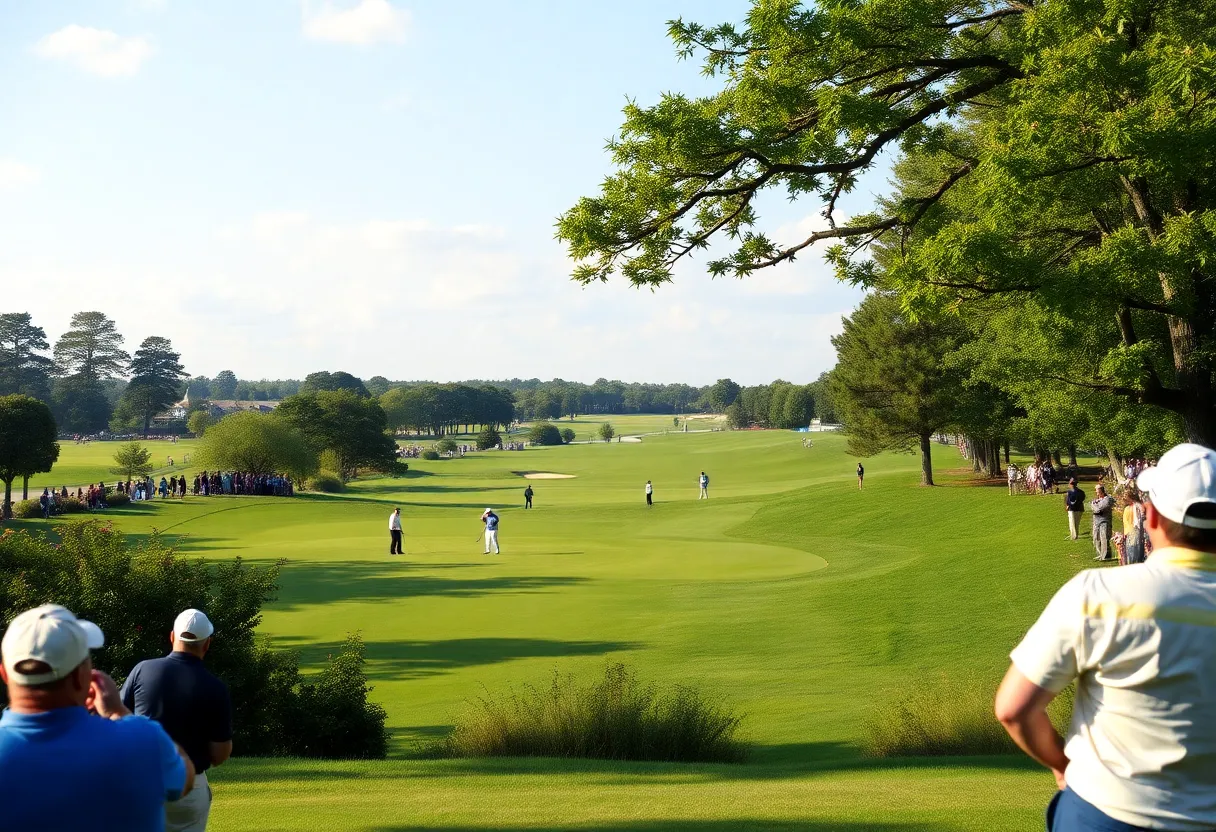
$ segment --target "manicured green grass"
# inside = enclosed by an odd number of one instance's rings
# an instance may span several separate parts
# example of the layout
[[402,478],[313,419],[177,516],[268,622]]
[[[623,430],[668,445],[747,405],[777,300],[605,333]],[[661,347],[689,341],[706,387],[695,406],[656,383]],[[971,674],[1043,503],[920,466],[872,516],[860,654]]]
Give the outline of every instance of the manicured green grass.
[[[116,441],[92,441],[86,444],[76,444],[72,439],[60,440],[60,458],[51,472],[37,475],[30,481],[31,497],[47,486],[57,487],[66,486],[74,492],[75,488],[102,481],[112,485],[119,477],[110,470],[114,465],[113,458],[119,447],[127,443]],[[198,442],[192,439],[182,439],[175,443],[161,440],[145,441],[140,443],[151,450],[155,477],[168,476],[188,470],[181,460],[195,452]],[[168,457],[173,457],[174,464],[171,468],[168,464]],[[19,480],[14,487],[21,486]]]
[[[867,461],[866,490],[859,493],[843,436],[816,434],[814,448],[802,448],[800,434],[759,431],[653,436],[644,441],[489,453],[432,462],[412,460],[408,478],[358,481],[345,495],[274,498],[189,498],[182,504],[159,502],[112,513],[131,534],[160,529],[188,551],[213,558],[286,559],[279,600],[266,611],[262,630],[315,666],[353,629],[367,641],[373,697],[388,709],[395,759],[376,763],[235,760],[214,772],[213,830],[621,829],[1038,830],[1052,778],[1016,757],[871,761],[858,748],[876,705],[944,680],[994,689],[1011,649],[1060,583],[1088,562],[1088,544],[1066,542],[1061,497],[1007,497],[1003,488],[972,485],[954,448],[934,447],[943,488],[920,489],[916,457],[890,454]],[[471,697],[516,683],[545,681],[553,669],[590,676],[608,659],[628,662],[645,679],[696,684],[747,714],[742,733],[755,747],[747,764],[690,766],[555,760],[434,761],[415,759],[424,742],[442,733]],[[483,556],[478,517],[487,505],[502,514],[502,556]],[[402,506],[407,557],[388,557],[387,514]],[[533,480],[537,508],[523,511],[521,470],[573,474],[573,479]],[[703,468],[711,476],[710,501],[698,501],[696,478]],[[647,510],[642,489],[647,478],[655,483],[656,506]]]

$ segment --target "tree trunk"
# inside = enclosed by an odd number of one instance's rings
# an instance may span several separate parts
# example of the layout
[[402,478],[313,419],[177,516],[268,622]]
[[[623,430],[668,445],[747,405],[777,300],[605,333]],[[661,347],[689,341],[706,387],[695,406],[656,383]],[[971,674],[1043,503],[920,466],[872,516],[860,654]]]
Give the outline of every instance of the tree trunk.
[[1077,467],[1076,446],[1071,444],[1068,449],[1069,455],[1069,465],[1073,467]]
[[6,520],[12,519],[11,500],[12,482],[12,478],[4,480],[4,496],[3,505],[0,509],[0,515]]
[[1010,462],[1010,446],[1007,440],[1003,442],[1004,461],[1006,466],[1008,466]]
[[1106,452],[1109,464],[1114,474],[1115,482],[1118,483],[1122,476],[1123,466],[1121,457],[1113,451],[1108,448]]
[[28,492],[28,488],[29,476],[23,476],[22,495],[23,501],[29,499]]
[[921,453],[922,473],[922,477],[921,482],[922,486],[934,486],[932,467],[931,450],[931,436],[928,432],[920,435],[919,440],[919,444]]
[[1000,443],[995,440],[988,441],[989,457],[989,476],[994,477],[1000,477],[1002,473],[1001,468]]
[[1060,452],[1058,449],[1052,451],[1053,464],[1057,467],[1062,467],[1063,465]]

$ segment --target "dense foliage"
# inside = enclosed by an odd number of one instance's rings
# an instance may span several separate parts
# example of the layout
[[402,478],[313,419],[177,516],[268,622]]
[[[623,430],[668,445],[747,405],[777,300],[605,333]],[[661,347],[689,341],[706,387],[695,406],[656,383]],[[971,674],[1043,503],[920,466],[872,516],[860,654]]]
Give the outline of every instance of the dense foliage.
[[510,391],[488,385],[477,387],[461,384],[424,384],[390,389],[379,398],[386,413],[388,425],[393,429],[437,436],[456,432],[462,428],[465,434],[483,426],[504,428],[517,418]]
[[56,424],[50,409],[45,403],[26,395],[16,394],[0,397],[0,481],[4,486],[3,501],[0,505],[0,517],[11,517],[12,483],[18,477],[27,478],[38,473],[49,472],[59,455]]
[[[301,393],[283,400],[275,411],[274,418],[286,421],[299,432],[316,453],[327,452],[335,459],[334,471],[347,480],[355,475],[360,467],[382,469],[390,467],[396,459],[397,444],[386,434],[387,424],[386,415],[378,400],[345,389],[312,393]],[[209,435],[217,429],[211,428]]]
[[21,611],[48,602],[58,603],[97,623],[106,634],[106,646],[94,653],[95,664],[122,681],[138,661],[166,654],[173,620],[181,610],[192,607],[205,610],[217,629],[206,663],[229,685],[234,705],[234,746],[237,754],[342,757],[384,757],[387,743],[384,709],[368,701],[361,642],[349,638],[321,673],[302,678],[294,653],[270,650],[268,643],[254,636],[263,604],[274,597],[278,566],[254,567],[239,559],[212,563],[182,557],[156,537],[136,546],[108,525],[95,521],[58,527],[59,544],[26,532],[5,532],[0,538],[0,618],[6,622]]
[[287,474],[300,481],[318,469],[318,454],[295,425],[276,414],[267,414],[251,411],[243,411],[226,416],[207,430],[195,455],[194,464],[202,468],[244,472],[256,475]]
[[534,445],[545,446],[553,446],[563,444],[563,438],[558,428],[550,423],[542,422],[534,425],[529,429],[528,438],[530,443]]

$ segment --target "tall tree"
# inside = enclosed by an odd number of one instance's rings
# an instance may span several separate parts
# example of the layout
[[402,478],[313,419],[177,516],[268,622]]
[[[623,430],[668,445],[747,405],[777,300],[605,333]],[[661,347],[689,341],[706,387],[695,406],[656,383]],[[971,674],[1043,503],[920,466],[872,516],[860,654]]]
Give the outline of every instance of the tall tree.
[[390,465],[396,458],[396,443],[386,434],[387,422],[385,413],[378,400],[362,397],[349,390],[297,394],[282,400],[274,415],[293,425],[318,452],[329,451],[337,458],[340,469],[338,473],[345,478],[353,476],[361,465],[376,467]]
[[882,451],[920,451],[922,464],[922,485],[934,485],[930,441],[934,433],[952,424],[964,378],[944,360],[967,340],[964,328],[955,320],[944,318],[936,321],[908,319],[895,296],[883,293],[870,294],[850,317],[845,319],[842,333],[832,339],[838,354],[838,363],[831,375],[835,405],[846,418],[850,453],[867,457]]
[[380,375],[376,375],[367,380],[365,386],[368,392],[373,396],[379,397],[385,393],[390,389],[391,385],[390,381],[385,377]]
[[238,380],[234,372],[230,370],[223,370],[216,375],[211,384],[213,397],[222,400],[232,400],[236,394],[238,384]]
[[261,475],[284,473],[300,480],[317,471],[317,453],[291,423],[277,415],[245,411],[227,416],[208,429],[198,450],[198,464],[225,470],[232,470]]
[[721,413],[732,404],[739,395],[741,389],[739,385],[728,378],[717,380],[707,393],[708,400],[715,412]]
[[153,469],[151,450],[138,442],[129,442],[120,446],[113,456],[115,465],[110,468],[111,473],[117,474],[127,481],[150,474]]
[[50,401],[50,379],[54,364],[49,357],[43,354],[50,349],[44,330],[32,324],[30,313],[0,313],[0,395],[23,394],[46,401]]
[[132,379],[123,394],[123,400],[142,422],[144,435],[148,433],[154,416],[167,408],[177,400],[183,379],[186,374],[180,362],[180,354],[173,350],[170,340],[156,335],[145,339],[132,357],[129,367]]
[[102,312],[90,311],[73,314],[70,327],[54,345],[54,359],[61,375],[68,376],[75,375],[85,380],[96,382],[120,376],[126,370],[130,357],[121,347],[123,339],[117,330],[115,323]]
[[[845,273],[865,278],[868,243],[885,235],[907,236],[945,197],[965,183],[975,196],[970,215],[942,226],[903,283],[923,295],[944,288],[967,296],[1030,293],[1052,308],[1106,318],[1120,333],[1100,373],[1083,381],[1094,389],[1178,413],[1192,440],[1216,443],[1216,192],[1216,75],[1211,68],[1216,19],[1206,3],[1115,0],[1070,3],[1011,0],[876,0],[806,4],[788,0],[754,0],[745,27],[673,23],[670,33],[683,55],[703,54],[706,72],[725,79],[722,91],[698,100],[671,94],[649,109],[630,104],[611,149],[617,169],[596,197],[584,199],[559,219],[559,233],[579,263],[573,277],[584,282],[606,279],[617,270],[637,286],[667,282],[676,263],[722,238],[729,249],[708,263],[710,273],[742,275],[793,259],[818,240],[841,240],[830,254]],[[936,177],[866,213],[838,223],[837,204],[882,154],[898,150],[932,155],[939,163]],[[775,188],[825,207],[826,227],[794,240],[773,240],[760,226],[755,197]]]
[[0,396],[0,480],[4,485],[4,494],[0,514],[5,519],[12,518],[12,483],[18,477],[27,478],[38,473],[49,472],[58,458],[57,427],[50,408],[43,402],[24,394]]

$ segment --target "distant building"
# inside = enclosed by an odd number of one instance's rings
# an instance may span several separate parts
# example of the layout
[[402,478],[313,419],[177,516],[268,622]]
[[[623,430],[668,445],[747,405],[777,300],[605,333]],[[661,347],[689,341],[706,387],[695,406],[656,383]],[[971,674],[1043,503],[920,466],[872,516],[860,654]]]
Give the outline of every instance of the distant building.
[[247,411],[270,413],[279,405],[278,401],[223,400],[222,400],[211,400],[209,404],[209,414],[217,419],[232,413]]
[[183,421],[187,418],[190,408],[190,402],[188,392],[182,400],[174,404],[164,411],[154,416],[152,421],[154,427],[163,429],[167,427],[169,423]]

